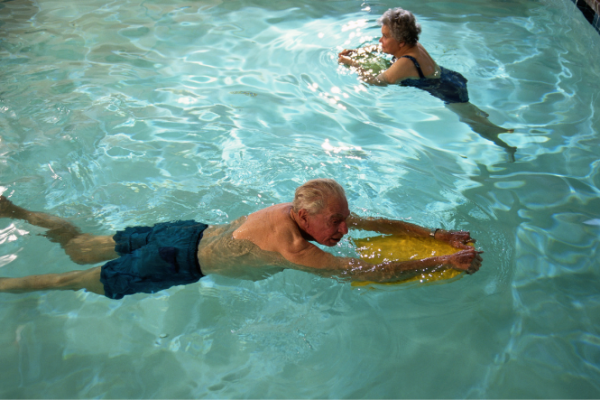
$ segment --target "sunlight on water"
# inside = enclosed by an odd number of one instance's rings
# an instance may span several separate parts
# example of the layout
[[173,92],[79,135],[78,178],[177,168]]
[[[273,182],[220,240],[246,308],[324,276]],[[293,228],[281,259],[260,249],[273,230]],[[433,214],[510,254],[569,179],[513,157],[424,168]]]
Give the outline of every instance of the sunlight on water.
[[[598,236],[600,232],[599,115],[600,38],[570,1],[536,1],[368,2],[165,1],[65,2],[15,0],[0,2],[0,192],[21,206],[66,217],[87,232],[106,235],[128,226],[178,219],[220,224],[275,203],[290,201],[298,184],[315,177],[334,177],[346,188],[351,209],[359,214],[404,219],[426,226],[469,230],[485,254],[481,272],[447,284],[403,287],[353,288],[348,284],[288,270],[263,281],[250,282],[209,275],[196,284],[147,295],[139,294],[115,301],[86,292],[53,292],[0,296],[4,361],[0,367],[1,397],[124,398],[310,398],[599,397],[600,370]],[[471,102],[490,115],[491,122],[516,130],[500,138],[518,149],[512,164],[504,150],[472,130],[439,100],[413,87],[367,87],[349,70],[337,64],[337,51],[376,42],[380,34],[376,21],[386,8],[403,5],[415,13],[423,28],[421,42],[439,64],[467,76]],[[46,240],[43,229],[18,221],[0,219],[0,277],[13,277],[78,269],[57,245]],[[356,255],[349,238],[332,250],[336,255]]]

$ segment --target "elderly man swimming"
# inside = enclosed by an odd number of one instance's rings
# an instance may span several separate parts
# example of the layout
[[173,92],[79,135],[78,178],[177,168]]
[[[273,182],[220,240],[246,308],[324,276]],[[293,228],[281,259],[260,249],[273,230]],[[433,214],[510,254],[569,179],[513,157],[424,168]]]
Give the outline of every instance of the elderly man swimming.
[[[19,278],[0,278],[0,291],[16,293],[39,290],[77,290],[84,289],[115,299],[138,292],[152,293],[177,285],[193,283],[208,274],[218,274],[236,278],[256,280],[263,279],[286,268],[301,270],[327,277],[335,277],[358,281],[386,282],[407,279],[422,271],[443,265],[471,273],[479,270],[482,260],[478,252],[466,244],[473,241],[468,232],[437,229],[433,231],[407,222],[374,218],[363,218],[350,213],[343,188],[332,179],[318,179],[309,181],[297,188],[293,202],[274,205],[238,219],[229,224],[211,226],[193,221],[180,221],[158,224],[152,227],[130,227],[111,236],[96,236],[84,233],[65,220],[43,213],[29,211],[15,205],[4,196],[0,196],[0,217],[20,219],[47,229],[47,238],[61,245],[74,262],[81,264],[107,262],[103,265],[89,269],[58,274],[35,275]],[[404,262],[390,262],[374,265],[355,258],[335,256],[322,250],[311,242],[334,247],[348,232],[348,228],[374,231],[391,235],[423,237],[429,236],[463,250],[451,255]]]

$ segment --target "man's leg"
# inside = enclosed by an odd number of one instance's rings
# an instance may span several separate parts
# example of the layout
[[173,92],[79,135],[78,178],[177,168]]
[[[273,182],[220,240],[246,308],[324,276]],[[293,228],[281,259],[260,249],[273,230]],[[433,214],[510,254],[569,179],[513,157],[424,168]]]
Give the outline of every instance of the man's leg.
[[20,278],[0,278],[0,292],[20,293],[36,291],[51,290],[76,290],[85,289],[91,292],[103,295],[105,294],[103,285],[100,281],[101,266],[86,270],[74,271],[58,274],[33,275]]
[[75,262],[79,264],[85,264],[98,263],[116,258],[120,255],[114,251],[115,243],[111,236],[97,236],[89,234],[84,234],[76,227],[69,222],[61,218],[40,212],[33,212],[15,205],[4,196],[0,195],[0,218],[6,218],[21,219],[26,221],[33,225],[48,229],[46,235],[51,241],[59,243],[69,257]]

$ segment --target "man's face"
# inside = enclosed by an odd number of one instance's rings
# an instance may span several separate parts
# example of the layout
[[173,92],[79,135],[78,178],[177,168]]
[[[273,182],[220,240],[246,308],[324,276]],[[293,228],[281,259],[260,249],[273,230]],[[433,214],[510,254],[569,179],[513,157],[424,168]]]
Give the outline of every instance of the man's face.
[[308,215],[307,222],[306,232],[320,244],[328,246],[335,246],[348,231],[346,220],[349,217],[350,213],[346,199],[334,197],[328,201],[327,205],[320,213],[313,215]]

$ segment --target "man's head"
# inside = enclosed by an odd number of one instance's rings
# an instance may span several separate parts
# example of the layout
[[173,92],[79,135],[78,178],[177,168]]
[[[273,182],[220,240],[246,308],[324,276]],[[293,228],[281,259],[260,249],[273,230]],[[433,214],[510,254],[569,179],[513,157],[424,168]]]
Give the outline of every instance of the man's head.
[[316,179],[307,182],[296,189],[295,196],[292,207],[293,211],[296,216],[296,221],[301,229],[313,239],[322,245],[335,246],[348,231],[346,220],[350,214],[344,190],[338,183],[331,179]]

